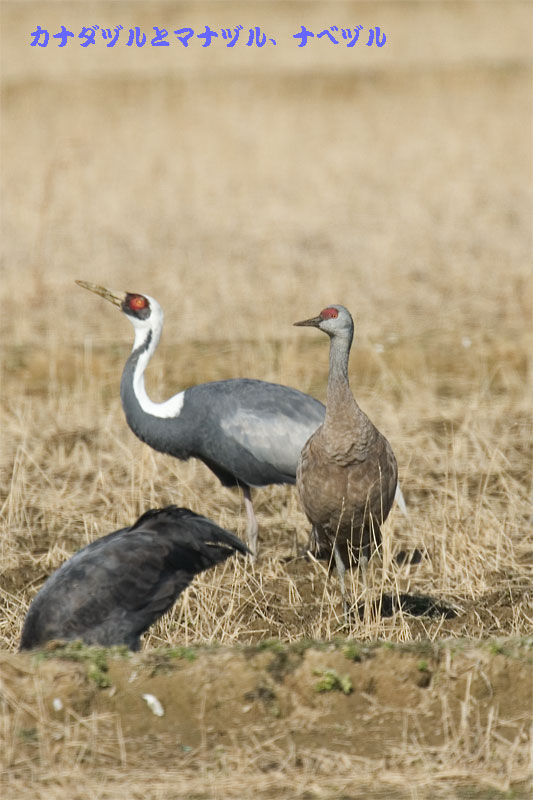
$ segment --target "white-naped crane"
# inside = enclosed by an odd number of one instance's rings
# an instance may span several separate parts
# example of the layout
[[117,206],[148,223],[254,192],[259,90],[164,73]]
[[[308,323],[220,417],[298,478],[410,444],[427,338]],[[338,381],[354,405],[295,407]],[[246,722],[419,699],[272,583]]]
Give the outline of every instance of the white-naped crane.
[[30,605],[22,630],[20,650],[40,648],[52,640],[82,640],[85,644],[106,646],[125,645],[132,650],[140,649],[140,636],[174,604],[180,594],[197,574],[224,561],[237,552],[244,554],[249,550],[238,537],[204,517],[184,508],[169,507],[147,511],[132,525],[109,534],[82,548],[49,577]]
[[312,525],[316,544],[320,551],[334,556],[340,583],[345,614],[348,610],[345,586],[345,568],[358,563],[365,565],[373,549],[381,544],[381,526],[388,516],[397,491],[398,473],[396,460],[390,444],[360,408],[351,392],[348,376],[348,364],[354,329],[352,317],[343,305],[332,305],[322,310],[318,316],[294,324],[298,326],[313,326],[327,333],[330,338],[330,353],[325,421],[313,434],[302,449],[297,472],[297,484],[303,508]]
[[118,293],[85,281],[75,281],[81,286],[103,297],[121,310],[133,325],[135,337],[132,351],[124,366],[120,390],[123,409],[130,428],[143,441],[156,450],[184,460],[194,457],[204,462],[226,487],[240,486],[243,492],[247,518],[247,537],[251,552],[256,555],[258,527],[252,504],[251,488],[272,484],[295,483],[298,460],[303,445],[324,419],[325,409],[319,401],[293,388],[260,380],[232,379],[201,384],[185,389],[164,402],[153,402],[147,395],[144,382],[145,369],[158,344],[163,325],[163,312],[158,302],[150,296],[132,293]]

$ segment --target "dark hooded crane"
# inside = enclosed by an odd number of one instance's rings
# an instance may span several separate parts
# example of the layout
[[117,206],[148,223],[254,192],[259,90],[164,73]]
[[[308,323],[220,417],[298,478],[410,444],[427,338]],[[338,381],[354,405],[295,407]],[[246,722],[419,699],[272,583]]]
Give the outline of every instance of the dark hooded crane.
[[359,563],[366,564],[373,548],[381,543],[381,526],[388,516],[395,497],[398,476],[396,459],[389,443],[359,407],[350,389],[348,377],[348,363],[354,328],[352,318],[348,310],[339,304],[325,308],[317,317],[294,324],[300,326],[315,326],[330,336],[330,358],[325,421],[303,446],[297,473],[297,484],[303,508],[313,528],[316,544],[321,551],[334,556],[340,582],[345,612],[347,607],[344,577],[346,567]]
[[158,302],[149,296],[128,293],[118,294],[88,282],[76,281],[79,285],[103,297],[120,308],[133,325],[135,332],[133,348],[124,368],[121,383],[121,399],[128,425],[139,438],[156,450],[184,460],[194,457],[203,461],[225,486],[240,486],[243,492],[248,521],[247,536],[252,554],[257,552],[257,522],[253,509],[250,487],[296,482],[296,470],[302,446],[324,419],[325,408],[319,401],[293,388],[258,380],[236,379],[206,383],[191,387],[160,403],[152,402],[145,391],[144,371],[157,346],[163,326],[163,312]]
[[32,602],[22,629],[20,650],[35,649],[54,639],[72,640],[80,639],[87,644],[104,646],[125,645],[132,650],[140,649],[140,636],[174,604],[180,594],[191,582],[194,576],[224,561],[238,551],[244,554],[248,552],[241,540],[210,520],[187,509],[171,506],[147,511],[132,526],[121,529],[93,542],[79,551],[50,576]]

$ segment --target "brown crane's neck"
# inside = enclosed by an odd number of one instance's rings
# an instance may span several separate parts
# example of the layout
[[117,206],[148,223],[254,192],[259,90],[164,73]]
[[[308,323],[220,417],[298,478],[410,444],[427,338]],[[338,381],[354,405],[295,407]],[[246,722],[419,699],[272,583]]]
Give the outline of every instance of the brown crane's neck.
[[329,372],[327,393],[326,424],[338,421],[353,419],[360,411],[349,386],[348,365],[352,336],[334,336],[331,340],[329,362]]

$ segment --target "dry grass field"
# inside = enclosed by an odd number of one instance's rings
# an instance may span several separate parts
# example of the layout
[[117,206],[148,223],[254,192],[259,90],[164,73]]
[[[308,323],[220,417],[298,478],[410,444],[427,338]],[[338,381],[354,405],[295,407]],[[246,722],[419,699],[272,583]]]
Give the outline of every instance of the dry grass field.
[[[370,798],[526,798],[531,788],[533,565],[531,457],[531,71],[532,12],[525,3],[34,3],[2,2],[2,274],[0,358],[2,441],[0,456],[0,790],[4,798],[256,798],[312,800]],[[325,399],[328,357],[326,336],[290,326],[335,301],[350,307],[357,326],[350,370],[353,393],[395,448],[409,517],[393,509],[366,593],[354,572],[352,590],[362,611],[345,627],[335,573],[302,555],[308,527],[291,486],[256,490],[261,555],[255,563],[236,559],[198,578],[173,610],[152,629],[137,657],[71,651],[41,660],[16,653],[24,612],[46,577],[82,545],[134,520],[143,510],[172,502],[190,507],[243,536],[246,518],[240,493],[223,488],[201,462],[182,463],[153,452],[127,429],[118,397],[120,373],[132,343],[132,330],[115,308],[75,286],[76,278],[157,297],[167,313],[163,338],[147,374],[147,391],[159,400],[198,382],[244,375],[285,383]],[[209,47],[129,48],[125,43],[130,26],[201,29],[259,25],[278,45],[228,49],[220,38]],[[37,23],[47,29],[125,26],[118,45],[29,47]],[[363,24],[364,42],[351,49],[316,38],[300,50],[291,36],[304,24],[312,30]],[[446,614],[416,615],[387,608],[399,593],[432,598]],[[367,30],[377,24],[388,36],[384,48],[365,47]],[[165,718],[154,717],[139,696],[153,692],[165,706]],[[421,564],[400,566],[394,556],[417,547],[425,553]]]

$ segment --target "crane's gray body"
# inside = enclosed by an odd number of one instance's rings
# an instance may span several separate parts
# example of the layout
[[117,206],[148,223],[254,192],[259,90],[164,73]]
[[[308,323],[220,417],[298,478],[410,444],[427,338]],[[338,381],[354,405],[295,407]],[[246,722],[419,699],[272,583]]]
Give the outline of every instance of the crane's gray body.
[[140,635],[174,604],[179,595],[190,583],[195,575],[221,562],[238,551],[244,554],[248,551],[240,539],[208,519],[186,509],[171,506],[164,509],[151,510],[142,515],[133,526],[116,531],[93,542],[79,551],[50,576],[32,602],[24,623],[20,646],[21,650],[36,648],[53,639],[80,639],[87,644],[104,646],[125,645],[134,650],[140,649]]
[[139,358],[150,347],[148,339],[132,352],[124,368],[121,384],[121,400],[128,424],[134,433],[153,448],[183,460],[193,457],[201,459],[226,486],[246,485],[252,487],[283,483],[295,483],[298,462],[303,445],[324,419],[325,407],[317,400],[293,388],[258,380],[234,379],[201,384],[184,390],[182,407],[176,416],[162,417],[143,411],[134,388],[134,378]]

